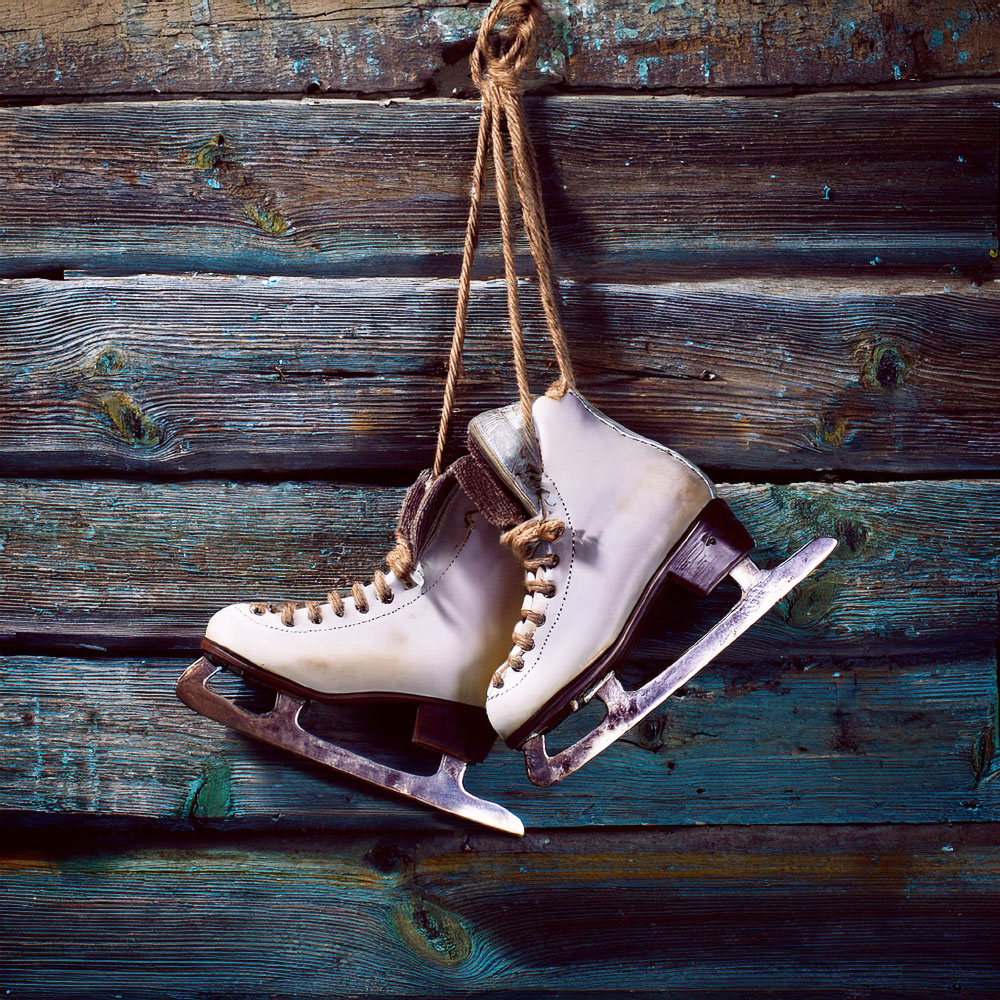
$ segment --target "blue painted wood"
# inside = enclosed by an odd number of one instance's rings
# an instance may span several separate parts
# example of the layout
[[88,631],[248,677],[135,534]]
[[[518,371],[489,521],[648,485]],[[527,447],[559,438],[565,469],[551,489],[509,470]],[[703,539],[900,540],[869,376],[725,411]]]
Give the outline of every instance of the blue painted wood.
[[[453,281],[148,276],[111,279],[17,280],[0,285],[0,466],[10,474],[85,473],[94,469],[140,473],[298,473],[350,468],[415,470],[433,455],[455,300]],[[635,285],[563,283],[564,318],[581,388],[605,413],[729,478],[815,468],[898,474],[990,473],[1000,469],[1000,450],[995,417],[1000,378],[993,342],[982,331],[1000,325],[1000,284],[944,280],[819,281],[799,278]],[[453,439],[457,451],[470,415],[514,399],[504,285],[494,280],[473,287],[470,329]],[[551,381],[551,357],[540,336],[544,326],[533,290],[524,289],[536,392]]]
[[[992,643],[963,653],[820,658],[789,648],[786,658],[713,664],[626,737],[558,786],[542,790],[527,782],[522,756],[501,746],[470,771],[467,787],[512,809],[532,828],[643,825],[986,821],[1000,819],[1000,782],[990,780],[995,773],[996,658]],[[147,819],[169,830],[207,824],[219,829],[456,829],[467,825],[248,740],[191,711],[174,698],[173,685],[187,660],[85,660],[36,656],[0,657],[0,735],[4,748],[0,813],[20,814],[21,822]],[[383,706],[365,710],[316,707],[306,717],[306,725],[326,738],[403,766],[427,768],[432,758],[408,751],[413,711]],[[223,674],[219,689],[229,697],[247,696],[241,681]],[[631,672],[661,667],[637,653]],[[577,729],[594,724],[590,714],[574,722]]]
[[[181,661],[163,651],[191,644],[208,613],[242,587],[292,589],[375,561],[401,491],[298,484],[10,481],[0,486],[0,629],[7,652],[35,642],[37,654],[0,656],[0,987],[13,995],[577,995],[617,989],[630,995],[991,996],[996,992],[996,687],[997,483],[979,482],[732,488],[726,494],[767,541],[766,558],[822,529],[841,539],[837,559],[750,639],[582,773],[547,794],[527,784],[516,756],[499,751],[469,782],[521,812],[537,830],[523,844],[482,835],[258,747],[186,711],[170,692]],[[752,446],[754,458],[723,458],[734,469],[994,473],[991,409],[996,370],[981,332],[996,324],[972,291],[833,294],[829,274],[910,269],[990,275],[996,257],[997,86],[753,100],[574,98],[531,100],[561,270],[571,279],[802,272],[827,281],[803,309],[772,288],[654,298],[659,331],[606,324],[577,348],[606,398],[658,434],[673,420],[707,456]],[[313,275],[456,274],[474,119],[471,105],[231,103],[11,108],[0,112],[1,273],[215,269]],[[362,425],[352,388],[380,389],[429,409],[441,382],[417,329],[424,305],[395,290],[414,318],[390,373],[369,377],[350,309],[333,316],[346,350],[324,353],[326,326],[302,321],[314,297],[252,294],[185,308],[214,341],[237,328],[249,338],[227,361],[256,384],[229,383],[181,342],[142,326],[157,291],[136,282],[125,303],[82,301],[66,288],[19,315],[0,341],[22,368],[0,365],[0,433],[33,441],[3,453],[4,471],[260,471],[268,447],[294,456],[281,470],[322,468],[328,453],[304,450],[294,436],[334,400],[339,456],[371,447],[376,431],[416,454],[427,437],[400,438],[393,395]],[[479,9],[386,7],[328,25],[329,12],[214,10],[180,11],[70,12],[43,1],[0,32],[7,92],[245,89],[462,87],[464,67],[442,71],[441,40],[468,39]],[[538,66],[543,77],[588,86],[859,82],[996,73],[995,12],[931,4],[887,18],[848,0],[831,12],[784,5],[611,4],[594,13],[570,4]],[[633,674],[665,662],[680,626],[713,620],[722,605],[664,604],[630,663]],[[348,368],[312,387],[258,367],[274,336],[310,346]],[[285,413],[284,435],[240,452],[248,427],[267,438],[261,411],[216,428],[229,449],[197,451],[222,388],[227,400]],[[378,714],[312,723],[369,750]],[[705,350],[698,326],[727,342],[714,383],[688,377]],[[382,829],[381,835],[263,838],[248,829]],[[684,392],[692,384],[725,392],[701,424]],[[595,316],[593,292],[568,286],[571,309]],[[769,828],[772,823],[885,823],[895,826]],[[495,237],[488,234],[480,273],[497,273]],[[649,289],[607,292],[625,312]],[[497,376],[477,357],[471,369],[489,393]],[[0,310],[21,308],[20,290],[1,286]],[[359,465],[381,470],[393,461],[375,447]],[[89,645],[98,658],[62,658],[54,650]],[[260,300],[268,329],[246,334]],[[685,312],[696,334],[678,346]],[[382,328],[399,336],[403,307]],[[605,346],[621,337],[620,369]],[[103,654],[129,645],[147,657]]]
[[[634,279],[798,271],[871,273],[900,269],[989,271],[997,246],[997,87],[984,85],[882,93],[811,94],[791,99],[587,96],[531,100],[528,112],[539,155],[559,274],[567,278]],[[458,271],[477,118],[473,102],[443,100],[414,102],[180,102],[8,108],[0,111],[0,181],[8,194],[0,248],[4,276],[56,269],[93,269],[124,273],[190,270],[332,276],[409,274],[453,277]],[[500,273],[495,224],[484,227],[480,273]]]
[[[455,86],[471,88],[465,60],[486,5],[392,3],[377,7],[347,0],[333,10],[318,3],[259,7],[250,22],[239,0],[160,7],[73,11],[53,0],[43,0],[27,8],[12,5],[0,11],[0,56],[6,68],[5,92],[10,95],[140,94],[378,92],[450,94]],[[785,0],[761,2],[674,0],[670,3],[609,0],[597,6],[582,0],[547,3],[538,59],[539,82],[625,88],[851,84],[987,75],[997,70],[997,14],[993,6],[954,0],[925,0],[919,5],[896,4],[889,15],[861,0],[803,7]]]
[[[197,480],[171,483],[105,480],[22,480],[0,482],[0,621],[7,641],[70,649],[126,649],[149,652],[195,648],[210,615],[226,604],[245,599],[309,599],[371,573],[388,549],[403,488],[341,486],[330,482],[239,483]],[[830,535],[841,542],[829,561],[731,650],[736,659],[771,658],[776,650],[815,655],[852,655],[860,650],[943,649],[970,637],[997,637],[998,551],[988,542],[1000,533],[1000,483],[985,480],[861,484],[723,485],[721,491],[759,542],[755,555],[764,565],[777,562],[817,535]],[[675,612],[663,605],[649,634],[655,638],[679,624],[707,628],[733,602],[732,594],[722,590],[705,601],[678,597]]]
[[173,997],[254,996],[640,996],[895,997],[992,996],[1000,972],[994,927],[1000,879],[1000,852],[989,830],[958,827],[647,831],[538,835],[516,845],[481,835],[324,838],[309,842],[268,839],[135,844],[40,839],[0,853],[4,900],[0,923],[4,986],[15,996],[169,995]]

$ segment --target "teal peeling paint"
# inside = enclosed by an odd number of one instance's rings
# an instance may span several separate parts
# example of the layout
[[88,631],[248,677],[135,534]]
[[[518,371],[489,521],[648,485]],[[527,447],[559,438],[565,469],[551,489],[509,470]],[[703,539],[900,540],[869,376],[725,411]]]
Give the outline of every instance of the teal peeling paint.
[[648,85],[650,66],[662,62],[661,58],[657,56],[640,58],[636,64],[636,70],[639,82],[644,86]]
[[932,48],[938,48],[942,46],[944,41],[944,35],[942,30],[933,30],[928,39],[928,45]]
[[537,59],[535,65],[537,70],[541,73],[559,76],[563,76],[567,61],[566,55],[560,49],[552,49],[549,58],[541,56]]
[[574,46],[570,34],[569,24],[566,22],[562,22],[559,26],[559,31],[566,48],[567,59],[574,54]]

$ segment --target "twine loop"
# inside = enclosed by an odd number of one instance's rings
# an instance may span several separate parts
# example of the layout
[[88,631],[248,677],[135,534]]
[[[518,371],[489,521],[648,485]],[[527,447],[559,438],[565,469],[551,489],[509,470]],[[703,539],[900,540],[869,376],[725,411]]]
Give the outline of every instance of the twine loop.
[[[521,82],[534,60],[540,9],[538,0],[496,0],[481,24],[471,62],[472,78],[481,92],[481,110],[453,332],[432,474],[435,478],[442,473],[445,449],[462,363],[473,264],[478,243],[484,183],[488,161],[492,157],[501,228],[503,261],[512,352],[527,455],[538,456],[532,417],[532,399],[528,376],[515,259],[515,239],[512,193],[520,203],[523,226],[536,270],[539,294],[560,376],[547,393],[558,396],[574,387],[575,381],[559,310],[551,264],[552,250],[542,200],[540,178],[521,99]],[[496,27],[503,18],[507,27]]]
[[[566,529],[562,522],[545,514],[541,491],[541,455],[535,433],[516,268],[513,200],[519,202],[523,227],[534,263],[540,299],[560,376],[546,392],[558,398],[576,385],[560,314],[552,268],[552,250],[543,204],[540,177],[521,98],[521,82],[533,62],[540,9],[538,0],[496,0],[481,24],[471,62],[472,77],[482,96],[481,110],[452,341],[432,476],[441,475],[447,434],[461,368],[473,263],[478,241],[484,183],[488,159],[492,157],[501,232],[509,327],[524,441],[522,451],[533,482],[538,484],[539,517],[515,526],[500,537],[510,547],[526,571],[525,590],[532,597],[552,598],[556,584],[543,573],[559,564],[556,552],[539,552],[539,546],[556,542]],[[513,650],[492,678],[493,687],[503,687],[506,669],[523,670],[524,653],[534,648],[533,631],[545,622],[544,610],[526,607],[512,635]],[[502,18],[507,27],[497,29]]]
[[[470,62],[472,80],[481,93],[488,90],[499,89],[518,92],[522,75],[530,70],[536,47],[536,36],[539,8],[534,0],[499,0],[487,13],[478,32],[476,44]],[[504,19],[508,26],[497,30],[497,23]]]
[[[501,228],[504,271],[512,349],[525,441],[525,453],[540,457],[535,436],[515,263],[515,241],[511,194],[516,194],[538,281],[539,294],[560,375],[546,394],[560,397],[575,385],[567,344],[560,319],[551,266],[552,251],[542,201],[540,178],[521,100],[521,81],[533,66],[540,9],[538,0],[496,0],[481,24],[470,63],[472,78],[481,93],[482,101],[454,325],[432,477],[440,477],[457,384],[461,371],[473,263],[478,242],[485,173],[492,153]],[[500,540],[511,546],[525,568],[540,577],[526,583],[527,592],[551,596],[554,586],[537,572],[558,564],[555,554],[534,555],[537,545],[556,541],[564,529],[561,522],[544,516],[511,529]],[[407,538],[397,531],[395,548],[386,555],[386,567],[408,589],[415,585],[416,554]],[[255,602],[251,606],[252,613],[280,612],[282,624],[293,628],[297,607],[306,607],[309,621],[318,624],[323,620],[319,601],[275,603]],[[394,594],[382,570],[375,570],[372,582],[376,599],[385,604],[392,602]],[[362,582],[355,580],[350,589],[357,612],[368,613],[370,604]],[[345,615],[344,598],[333,589],[326,597],[336,617]],[[522,620],[535,627],[544,621],[544,614],[529,609],[522,612]],[[515,631],[514,642],[523,651],[533,647],[530,633]],[[507,664],[518,670],[523,661],[513,656]],[[496,686],[502,686],[502,667],[493,679]]]

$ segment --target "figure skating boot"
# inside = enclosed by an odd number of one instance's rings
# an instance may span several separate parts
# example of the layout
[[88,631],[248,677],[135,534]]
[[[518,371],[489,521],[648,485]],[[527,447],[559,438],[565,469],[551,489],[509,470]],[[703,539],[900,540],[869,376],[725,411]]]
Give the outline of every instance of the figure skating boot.
[[[535,517],[507,531],[503,538],[523,561],[525,595],[510,652],[492,680],[486,709],[495,729],[511,745],[524,751],[529,775],[536,784],[549,785],[571,773],[627,731],[701,669],[825,559],[836,545],[833,539],[816,539],[774,570],[760,571],[748,557],[754,543],[701,471],[670,450],[634,434],[600,414],[578,392],[559,311],[539,175],[518,88],[518,75],[529,65],[538,14],[537,0],[498,0],[487,17],[509,18],[508,46],[495,55],[483,30],[470,63],[484,98],[479,143],[490,120],[512,347],[520,404],[476,417],[469,428],[473,452],[485,457]],[[700,593],[708,593],[728,575],[742,587],[743,596],[727,616],[659,676],[635,691],[624,691],[614,671],[637,624],[666,579],[676,579]],[[559,377],[546,396],[532,402],[519,303],[511,190],[516,190]],[[564,715],[596,695],[607,704],[607,715],[596,730],[559,754],[547,755],[544,736]],[[505,130],[514,167],[511,185],[502,141]],[[466,246],[476,237],[472,211]]]
[[[476,416],[470,426],[470,439],[536,516],[503,536],[524,562],[526,594],[509,654],[493,679],[486,705],[491,724],[510,746],[524,751],[529,778],[541,786],[560,781],[613,742],[689,680],[810,573],[835,549],[835,539],[817,538],[773,570],[759,570],[748,557],[755,543],[705,475],[675,452],[631,432],[603,415],[564,383],[532,405],[535,457],[530,460],[518,404]],[[672,579],[705,596],[729,575],[743,590],[741,599],[721,621],[657,677],[636,690],[626,691],[614,674],[630,638],[661,587]],[[600,725],[577,743],[551,756],[546,752],[545,733],[595,695],[606,704],[607,714]]]
[[[523,518],[524,512],[499,490],[486,468],[467,454],[434,480],[424,472],[404,498],[396,533],[397,545],[387,557],[387,572],[378,571],[367,587],[355,582],[347,597],[331,591],[324,603],[235,604],[221,610],[210,620],[202,645],[204,655],[181,676],[176,689],[181,700],[196,711],[257,739],[462,817],[512,833],[524,833],[520,820],[501,806],[469,794],[462,785],[466,764],[483,760],[496,739],[483,707],[490,676],[507,645],[510,618],[516,616],[521,594],[521,569],[482,511],[504,524]],[[324,702],[403,701],[417,705],[413,742],[443,754],[438,771],[429,777],[393,769],[320,739],[299,725],[299,715],[310,699]],[[208,686],[210,678],[223,666],[277,693],[273,710],[262,716],[238,706]]]
[[[502,807],[470,795],[461,786],[466,764],[484,758],[495,738],[484,708],[490,676],[507,647],[508,624],[520,605],[522,569],[500,543],[496,525],[508,527],[522,521],[526,513],[475,455],[466,455],[442,473],[447,436],[461,370],[473,261],[477,244],[485,177],[491,145],[505,217],[505,239],[510,236],[502,126],[508,105],[520,115],[519,74],[532,64],[538,12],[537,0],[499,0],[483,18],[473,58],[473,77],[484,92],[451,348],[433,467],[409,490],[400,515],[396,547],[387,559],[388,573],[379,572],[367,587],[355,584],[349,597],[331,593],[326,602],[294,605],[237,604],[224,609],[211,619],[203,644],[205,655],[188,669],[178,683],[178,696],[192,708],[251,736],[446,811],[513,833],[524,833],[520,820]],[[392,769],[328,743],[305,731],[298,721],[306,700],[404,700],[418,704],[413,742],[442,752],[440,769],[429,778]],[[278,692],[273,710],[265,715],[250,714],[213,691],[206,683],[224,665]],[[500,90],[491,83],[493,69],[505,83]],[[493,34],[501,17],[511,22]]]

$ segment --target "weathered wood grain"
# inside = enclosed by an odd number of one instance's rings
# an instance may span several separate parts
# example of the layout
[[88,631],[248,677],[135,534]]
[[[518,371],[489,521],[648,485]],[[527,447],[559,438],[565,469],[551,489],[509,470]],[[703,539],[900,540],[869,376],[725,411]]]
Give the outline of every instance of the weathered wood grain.
[[[529,827],[723,823],[988,821],[1000,819],[1000,782],[988,780],[995,772],[996,657],[984,643],[963,653],[822,659],[796,654],[792,660],[713,664],[639,727],[554,789],[540,789],[527,782],[522,756],[499,745],[487,761],[469,770],[468,788],[515,810]],[[2,759],[0,763],[0,812],[21,816],[21,823],[145,820],[173,830],[203,825],[227,829],[462,828],[464,823],[262,746],[192,712],[174,697],[173,686],[187,659],[88,660],[16,656],[0,658]],[[414,761],[409,745],[413,711],[383,706],[369,709],[309,709],[306,725],[333,741],[398,765],[429,769],[431,756]],[[236,678],[224,674],[217,686],[230,697],[247,691]]]
[[[900,92],[857,92],[778,99],[669,97],[561,97],[530,101],[529,116],[539,152],[559,272],[567,277],[662,279],[712,271],[713,275],[790,270],[877,272],[880,268],[987,269],[997,246],[997,88],[975,86]],[[0,176],[6,195],[0,238],[0,272],[8,277],[58,269],[117,272],[203,270],[336,276],[410,274],[454,277],[458,271],[476,123],[474,102],[439,101],[187,102],[43,106],[0,111]],[[485,227],[480,274],[499,274],[493,217]]]
[[1000,885],[1000,849],[985,829],[932,826],[905,828],[641,831],[535,836],[518,845],[478,836],[324,838],[307,843],[277,839],[222,845],[212,841],[107,847],[50,844],[5,851],[0,861],[6,900],[0,919],[4,982],[14,996],[148,995],[150,984],[171,997],[392,995],[397,996],[591,997],[610,986],[612,996],[887,997],[991,996],[1000,970],[995,943],[996,898]]
[[[10,475],[96,470],[167,473],[322,471],[357,468],[410,469],[429,463],[435,439],[455,298],[454,282],[401,279],[326,280],[150,276],[56,281],[21,279],[0,283],[0,468]],[[989,330],[1000,328],[1000,284],[954,281],[824,282],[791,279],[655,285],[563,285],[564,314],[583,391],[608,414],[714,470],[740,474],[809,468],[909,474],[996,471],[1000,466],[996,413],[1000,366]],[[459,447],[469,415],[514,398],[502,281],[475,285],[464,381],[453,437]],[[550,357],[533,291],[525,288],[537,391],[548,383]]]
[[[244,599],[302,599],[324,594],[331,580],[341,585],[374,569],[388,547],[403,489],[341,486],[320,482],[245,484],[211,481],[156,484],[147,482],[10,480],[0,484],[0,621],[6,642],[137,650],[194,649],[210,614],[225,604]],[[832,535],[841,543],[827,563],[732,649],[737,657],[832,653],[855,656],[860,642],[866,649],[939,648],[974,635],[997,638],[998,551],[992,541],[1000,532],[1000,484],[994,481],[944,481],[854,485],[724,486],[721,491],[759,542],[756,558],[773,563],[817,535]],[[680,624],[703,632],[730,605],[733,595],[720,592],[704,602],[679,594],[664,603],[648,635],[672,634]]]
[[[333,9],[321,0],[284,0],[258,8],[233,0],[192,3],[129,4],[115,7],[47,0],[29,6],[18,0],[6,0],[0,8],[0,57],[5,67],[4,94],[25,96],[106,93],[280,93],[349,92],[450,93],[454,87],[470,88],[465,61],[486,5],[444,0],[419,5],[401,0],[378,4],[349,0]],[[546,23],[538,58],[539,80],[575,86],[636,88],[854,84],[996,74],[1000,63],[1000,24],[995,6],[963,0],[908,0],[877,6],[858,0],[822,0],[805,8],[788,0],[676,0],[665,2],[559,0],[545,3]]]

